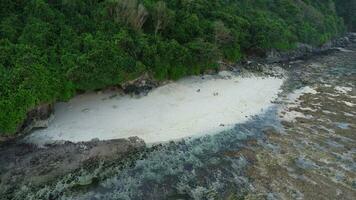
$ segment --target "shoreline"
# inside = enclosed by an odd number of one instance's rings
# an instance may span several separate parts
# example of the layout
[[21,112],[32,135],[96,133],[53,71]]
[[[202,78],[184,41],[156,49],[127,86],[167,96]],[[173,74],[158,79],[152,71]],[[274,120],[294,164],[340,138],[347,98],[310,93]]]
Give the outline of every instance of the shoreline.
[[252,116],[259,114],[272,105],[271,101],[276,98],[284,81],[283,78],[260,76],[223,71],[216,75],[192,76],[152,89],[146,96],[134,97],[113,92],[92,93],[79,95],[66,103],[59,103],[55,105],[56,111],[55,116],[48,128],[35,131],[24,138],[25,142],[33,143],[41,146],[58,141],[82,142],[89,141],[93,139],[106,140],[136,137],[143,139],[148,144],[153,144],[175,140],[218,132],[228,129],[236,124],[245,122]]
[[[266,53],[266,57],[263,58],[253,57],[248,58],[244,61],[240,61],[234,64],[219,62],[219,68],[215,70],[208,70],[199,76],[210,75],[215,75],[224,70],[241,72],[242,71],[262,73],[263,74],[269,76],[281,77],[281,75],[270,69],[277,66],[278,67],[283,68],[290,65],[299,60],[308,60],[316,56],[335,51],[343,51],[343,49],[351,44],[356,42],[356,33],[351,32],[330,41],[319,47],[314,47],[309,45],[301,44],[295,49],[285,52],[279,52],[273,49]],[[28,135],[34,130],[48,127],[49,122],[52,120],[54,111],[53,107],[54,103],[43,104],[28,112],[28,117],[21,126],[19,133],[11,136],[0,136],[0,144],[10,142],[16,141]],[[107,91],[115,91],[121,94],[126,94],[138,97],[148,95],[146,94],[155,88],[174,82],[171,80],[157,81],[152,76],[146,73],[141,76],[133,80],[127,82],[119,86],[108,87],[96,92],[101,93]],[[72,99],[82,94],[78,93]],[[90,92],[85,92],[83,94],[92,93]]]
[[[172,168],[171,161],[182,161],[178,158],[187,158],[181,162],[177,162],[183,170],[195,179],[201,177],[192,175],[190,169],[199,170],[199,162],[191,164],[190,155],[197,155],[203,159],[198,161],[203,162],[205,166],[210,166],[210,160],[215,162],[217,158],[239,161],[239,166],[244,166],[243,163],[248,163],[248,172],[254,172],[246,177],[255,177],[257,181],[250,184],[261,185],[260,180],[279,178],[282,187],[285,182],[283,178],[292,178],[281,169],[281,176],[275,173],[275,166],[283,169],[286,165],[281,164],[278,159],[289,160],[291,153],[297,153],[288,166],[300,171],[300,167],[308,167],[308,161],[302,155],[319,158],[320,148],[312,152],[307,151],[316,143],[302,141],[311,141],[316,136],[321,139],[317,144],[326,145],[329,137],[335,138],[330,145],[344,144],[353,147],[349,140],[339,140],[348,137],[354,138],[353,131],[355,126],[352,120],[356,112],[352,108],[342,102],[338,103],[335,95],[329,96],[336,92],[342,100],[353,102],[350,98],[356,95],[354,90],[350,91],[352,77],[345,76],[334,84],[333,79],[327,79],[332,88],[316,78],[320,76],[320,71],[335,74],[329,71],[336,64],[349,59],[355,53],[345,52],[334,52],[334,53],[315,57],[315,59],[296,62],[291,67],[285,66],[289,75],[281,95],[276,101],[277,106],[272,114],[267,112],[268,120],[257,117],[246,123],[241,124],[232,131],[227,131],[217,135],[210,135],[195,139],[156,145],[151,147],[146,145],[143,140],[136,138],[122,140],[97,141],[76,143],[66,142],[49,145],[44,148],[40,148],[35,145],[15,142],[6,146],[0,146],[0,155],[2,174],[0,193],[11,196],[20,194],[34,196],[44,194],[58,195],[58,197],[65,195],[84,195],[91,191],[95,192],[104,185],[108,187],[108,192],[120,193],[105,183],[111,180],[131,183],[132,178],[142,175],[141,169],[145,169],[148,177],[151,173],[164,174]],[[279,116],[278,107],[283,108],[282,112],[293,113],[299,112],[304,115],[293,116],[294,121],[283,121],[284,116]],[[263,169],[271,169],[272,173],[266,177],[254,170],[256,166]],[[325,156],[332,158],[334,148],[327,148]],[[250,132],[257,132],[262,138],[257,138],[248,136]],[[129,151],[118,151],[123,146],[129,145]],[[316,88],[317,94],[311,89],[316,84],[322,88]],[[174,174],[180,175],[180,168],[175,168]],[[177,155],[173,156],[171,150],[176,148]],[[250,122],[256,126],[245,127]],[[192,149],[187,150],[187,144],[191,144]],[[313,119],[304,117],[312,114]],[[325,118],[322,122],[317,120],[321,117]],[[223,149],[216,151],[216,145]],[[267,70],[264,74],[269,74],[272,70]],[[294,146],[294,141],[302,145]],[[338,115],[332,114],[340,109]],[[55,165],[62,162],[67,163],[63,165]],[[124,188],[133,186],[124,184]],[[300,95],[302,91],[309,93]],[[329,117],[334,123],[329,123]],[[97,154],[87,152],[102,152]],[[211,159],[203,160],[213,155]],[[236,139],[242,143],[235,143]],[[294,179],[287,179],[301,183]],[[348,91],[349,97],[344,93]],[[201,151],[203,146],[206,151]],[[307,127],[313,127],[312,131]],[[267,165],[272,161],[273,165]],[[356,49],[354,44],[352,50]],[[182,151],[184,156],[180,156]],[[306,191],[306,195],[311,194]],[[224,162],[224,166],[228,163]]]

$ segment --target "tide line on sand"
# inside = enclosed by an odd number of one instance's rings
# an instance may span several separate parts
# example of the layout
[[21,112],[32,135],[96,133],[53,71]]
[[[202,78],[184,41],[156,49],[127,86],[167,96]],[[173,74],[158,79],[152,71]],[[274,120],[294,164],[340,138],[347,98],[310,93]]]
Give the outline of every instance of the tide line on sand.
[[222,72],[218,75],[208,75],[203,78],[198,76],[190,77],[159,87],[153,90],[146,96],[138,98],[133,98],[127,95],[117,95],[113,92],[107,93],[92,93],[80,95],[65,103],[59,103],[55,105],[55,117],[47,129],[37,130],[24,139],[28,142],[41,145],[58,141],[69,141],[76,142],[89,141],[95,138],[102,140],[125,138],[137,136],[145,140],[148,144],[156,143],[205,134],[215,133],[230,128],[235,124],[247,121],[248,117],[262,113],[264,109],[269,107],[280,91],[283,79],[271,77],[257,77],[253,76],[245,77],[235,75],[229,72]]

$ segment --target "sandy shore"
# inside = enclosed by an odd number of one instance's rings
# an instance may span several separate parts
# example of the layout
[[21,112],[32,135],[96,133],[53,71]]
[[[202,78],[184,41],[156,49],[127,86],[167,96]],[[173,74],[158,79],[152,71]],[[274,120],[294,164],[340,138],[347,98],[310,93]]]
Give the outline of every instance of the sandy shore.
[[89,141],[95,138],[102,140],[125,138],[132,136],[137,136],[144,139],[146,143],[155,143],[218,132],[232,127],[232,125],[246,121],[251,116],[261,113],[271,105],[271,101],[276,98],[284,79],[269,77],[245,77],[237,76],[229,72],[222,72],[218,75],[199,77],[190,77],[160,87],[153,90],[146,96],[140,98],[118,95],[113,92],[100,94],[94,93],[79,95],[67,103],[58,103],[55,107],[55,118],[47,129],[38,130],[24,139],[27,141],[36,144],[50,143],[60,140],[76,142]]

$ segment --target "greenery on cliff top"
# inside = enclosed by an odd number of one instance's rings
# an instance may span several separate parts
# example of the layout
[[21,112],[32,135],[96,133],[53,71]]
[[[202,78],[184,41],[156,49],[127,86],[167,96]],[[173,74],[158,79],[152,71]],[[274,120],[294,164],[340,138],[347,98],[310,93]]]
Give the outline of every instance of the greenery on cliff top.
[[234,62],[250,54],[258,54],[272,48],[283,50],[294,48],[297,42],[319,45],[345,31],[343,20],[336,15],[334,0],[328,0],[166,0],[162,1],[150,0],[1,0],[0,9],[0,135],[10,135],[16,133],[20,125],[26,117],[26,113],[40,104],[70,99],[77,91],[94,90],[116,85],[137,77],[146,72],[153,74],[158,79],[177,79],[185,75],[198,74],[209,68],[215,68],[218,60],[222,60]]

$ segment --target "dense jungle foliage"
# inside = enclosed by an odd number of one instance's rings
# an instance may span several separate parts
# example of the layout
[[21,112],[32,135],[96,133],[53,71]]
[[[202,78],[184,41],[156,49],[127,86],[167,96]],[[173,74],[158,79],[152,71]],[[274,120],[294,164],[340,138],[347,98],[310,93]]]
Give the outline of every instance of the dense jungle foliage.
[[[294,48],[297,42],[319,45],[345,31],[344,20],[336,15],[336,7],[344,17],[348,27],[352,27],[352,20],[356,20],[345,9],[351,1],[333,0],[159,0],[5,0],[0,1],[0,135],[14,135],[25,118],[28,111],[41,104],[70,99],[76,92],[95,90],[120,84],[148,72],[158,79],[177,79],[185,75],[198,74],[208,69],[217,67],[217,60],[234,62],[251,53],[265,51],[272,48],[284,51]],[[335,7],[335,1],[343,3],[342,5]]]

